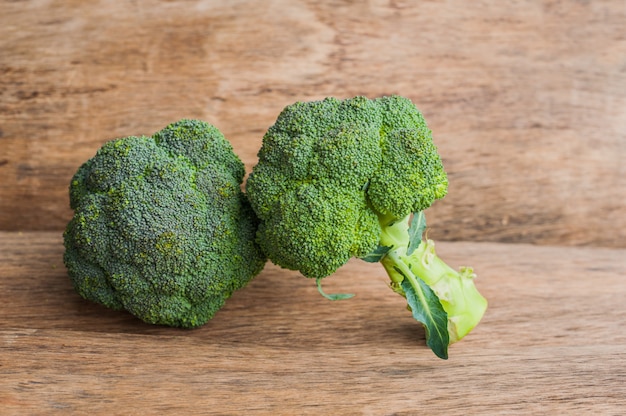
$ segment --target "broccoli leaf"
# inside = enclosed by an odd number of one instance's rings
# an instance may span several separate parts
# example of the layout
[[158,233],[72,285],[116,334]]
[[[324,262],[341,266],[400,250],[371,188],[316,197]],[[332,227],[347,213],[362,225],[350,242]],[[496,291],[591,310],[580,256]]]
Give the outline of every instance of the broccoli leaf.
[[448,359],[448,354],[449,336],[447,328],[447,315],[435,293],[421,279],[417,278],[418,285],[413,285],[408,278],[405,278],[401,284],[406,296],[407,301],[412,311],[413,318],[425,325],[426,332],[427,344],[438,357],[444,359]]
[[407,255],[411,255],[420,244],[422,240],[422,236],[424,231],[426,227],[426,219],[422,210],[413,214],[409,229],[409,243],[407,249]]
[[392,247],[379,245],[375,250],[369,253],[363,257],[361,257],[361,259],[367,262],[374,263],[378,262],[390,251]]
[[341,300],[348,299],[354,297],[354,294],[326,294],[323,290],[321,286],[321,282],[323,278],[317,278],[316,281],[318,291],[321,295],[327,299],[332,300]]

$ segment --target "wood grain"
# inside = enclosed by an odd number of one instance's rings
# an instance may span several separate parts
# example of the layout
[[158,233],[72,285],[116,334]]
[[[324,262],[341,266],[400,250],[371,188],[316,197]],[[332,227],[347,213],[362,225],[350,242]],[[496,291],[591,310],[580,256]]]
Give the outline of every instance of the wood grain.
[[401,298],[387,289],[383,270],[377,265],[353,260],[325,283],[326,290],[356,293],[356,298],[341,302],[330,302],[318,295],[313,281],[270,265],[246,288],[236,293],[209,324],[192,331],[146,325],[122,312],[114,312],[82,300],[72,289],[62,263],[63,246],[59,232],[0,232],[0,401],[3,414],[269,414],[456,415],[479,414],[622,414],[626,401],[626,333],[622,330],[626,315],[624,276],[626,272],[626,252],[622,249],[543,247],[520,244],[474,243],[439,243],[438,253],[452,265],[472,264],[479,273],[478,286],[491,304],[483,321],[467,338],[452,346],[449,361],[438,360],[425,346],[423,330],[413,322]]
[[626,247],[626,123],[626,11],[621,0],[500,2],[485,0],[468,7],[464,1],[429,1],[375,0],[367,2],[267,1],[50,1],[0,1],[0,230],[61,230],[70,218],[66,186],[75,170],[106,140],[121,136],[152,133],[183,117],[202,118],[216,125],[229,138],[249,169],[253,163],[263,134],[284,106],[295,101],[335,96],[402,94],[412,99],[425,114],[452,180],[449,195],[431,209],[429,217],[439,239]]

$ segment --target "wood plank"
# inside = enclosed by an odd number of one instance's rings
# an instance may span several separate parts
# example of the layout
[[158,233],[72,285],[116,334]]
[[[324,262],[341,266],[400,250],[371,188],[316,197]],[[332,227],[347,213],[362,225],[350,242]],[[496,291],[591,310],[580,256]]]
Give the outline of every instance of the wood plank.
[[0,230],[61,230],[70,218],[66,188],[74,171],[107,140],[121,136],[152,133],[183,117],[201,118],[216,124],[232,142],[248,168],[253,164],[263,133],[285,105],[298,101],[333,96],[400,94],[410,97],[426,115],[451,178],[450,194],[431,209],[431,224],[437,224],[442,239],[626,247],[626,146],[625,133],[626,81],[623,58],[626,54],[623,1],[565,2],[522,1],[514,4],[488,0],[469,8],[462,0],[443,2],[374,1],[321,3],[307,0],[241,1],[158,1],[89,3],[75,0],[59,2],[0,2]]
[[193,331],[146,325],[122,312],[111,311],[80,299],[72,289],[62,264],[63,244],[59,233],[41,232],[16,233],[0,232],[0,395],[3,414],[106,413],[143,414],[184,413],[241,414],[620,414],[626,404],[626,334],[622,329],[626,316],[624,275],[626,271],[626,252],[622,249],[543,247],[520,244],[472,243],[438,243],[438,253],[452,265],[472,264],[480,274],[477,283],[491,305],[482,323],[465,339],[451,347],[449,361],[438,360],[425,346],[423,330],[411,320],[400,297],[388,290],[381,266],[354,260],[325,282],[326,290],[357,293],[351,301],[331,302],[318,295],[314,282],[270,264],[248,287],[236,293],[210,323]]

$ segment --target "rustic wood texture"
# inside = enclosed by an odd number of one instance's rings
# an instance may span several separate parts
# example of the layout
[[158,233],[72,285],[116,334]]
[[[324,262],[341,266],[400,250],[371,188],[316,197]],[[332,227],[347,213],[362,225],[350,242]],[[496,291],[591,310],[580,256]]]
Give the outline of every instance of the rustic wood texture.
[[[0,414],[9,414],[397,414],[622,414],[626,404],[626,284],[626,28],[626,9],[622,0],[495,2],[374,0],[321,2],[309,0],[238,1],[128,0],[120,1],[0,0]],[[450,194],[428,211],[432,238],[466,241],[438,243],[439,254],[453,265],[472,264],[479,273],[478,285],[491,304],[483,322],[463,341],[452,346],[448,362],[437,359],[424,344],[424,332],[405,309],[402,299],[388,290],[381,266],[353,260],[325,283],[326,291],[356,293],[355,299],[334,303],[320,297],[313,282],[271,265],[246,288],[235,294],[213,320],[198,330],[188,331],[146,325],[131,316],[84,301],[73,291],[62,262],[61,231],[70,218],[67,187],[73,172],[109,138],[152,133],[183,117],[204,119],[219,127],[250,170],[263,135],[284,106],[299,100],[365,95],[371,97],[394,93],[409,96],[426,115],[451,179]]]
[[192,331],[146,325],[125,313],[112,311],[81,299],[73,290],[62,264],[62,242],[59,232],[0,232],[0,414],[167,414],[368,415],[581,414],[622,415],[626,404],[626,302],[626,249],[542,247],[520,244],[440,242],[438,252],[454,266],[470,261],[480,273],[476,284],[491,303],[483,322],[467,337],[451,347],[449,361],[438,360],[424,345],[424,331],[411,318],[401,298],[387,289],[385,273],[379,265],[353,260],[325,283],[326,290],[356,293],[355,299],[333,302],[319,296],[313,281],[270,265],[244,289],[236,293],[209,324]]
[[73,173],[106,140],[121,136],[152,133],[183,116],[212,121],[229,138],[249,169],[253,162],[263,134],[284,106],[295,101],[334,96],[400,94],[411,98],[426,115],[451,178],[450,194],[432,208],[429,215],[440,239],[626,247],[626,60],[626,11],[622,0],[586,1],[480,1],[469,7],[465,1],[418,1],[388,0],[319,2],[310,0],[238,1],[80,1],[0,1],[0,230],[61,230],[70,218],[66,188]]

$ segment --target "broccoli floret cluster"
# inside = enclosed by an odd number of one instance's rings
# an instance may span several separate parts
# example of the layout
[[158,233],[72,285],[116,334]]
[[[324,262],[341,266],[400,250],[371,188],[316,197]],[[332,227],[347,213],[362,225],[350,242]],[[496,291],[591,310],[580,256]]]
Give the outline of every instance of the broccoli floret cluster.
[[85,298],[115,309],[124,309],[148,323],[190,328],[204,324],[219,310],[234,291],[243,287],[262,270],[267,258],[255,242],[258,221],[241,189],[245,166],[234,153],[231,145],[214,126],[198,120],[182,120],[168,126],[151,137],[125,137],[105,143],[93,158],[82,165],[73,177],[70,187],[70,206],[75,212],[64,233],[65,254],[64,261],[76,291]]
[[423,116],[407,98],[392,96],[370,100],[364,97],[342,100],[331,98],[320,101],[297,103],[286,108],[265,135],[258,162],[247,181],[247,191],[253,206],[261,220],[258,239],[272,261],[286,268],[298,270],[307,277],[319,278],[331,275],[352,257],[362,257],[373,251],[379,244],[381,232],[380,218],[398,219],[427,208],[437,199],[446,195],[448,182],[441,160]]

